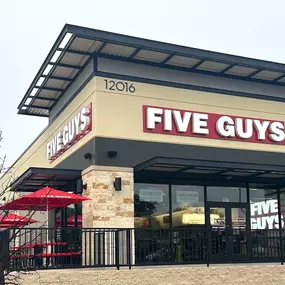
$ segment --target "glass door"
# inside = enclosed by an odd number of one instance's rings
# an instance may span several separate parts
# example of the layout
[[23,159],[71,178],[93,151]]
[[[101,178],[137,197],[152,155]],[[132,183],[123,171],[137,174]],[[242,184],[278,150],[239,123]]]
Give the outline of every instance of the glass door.
[[207,222],[210,232],[209,236],[210,252],[209,252],[213,261],[233,261],[239,259],[245,259],[247,256],[247,245],[246,232],[249,227],[248,205],[245,203],[236,203],[214,202],[210,202],[207,206]]

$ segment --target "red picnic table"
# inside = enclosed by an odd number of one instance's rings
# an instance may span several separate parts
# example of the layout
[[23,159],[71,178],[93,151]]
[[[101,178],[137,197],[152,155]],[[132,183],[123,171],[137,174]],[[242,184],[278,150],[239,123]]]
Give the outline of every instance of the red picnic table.
[[39,247],[54,246],[58,246],[62,245],[63,246],[68,244],[65,242],[45,242],[43,243],[29,243],[22,246],[17,246],[10,248],[10,251],[17,251],[22,249],[26,249],[30,248]]
[[43,258],[50,257],[62,257],[73,256],[77,256],[82,255],[82,252],[80,251],[78,252],[71,252],[53,253],[49,253],[33,254],[29,254],[11,255],[10,258],[13,259],[25,259],[39,257]]
[[65,252],[47,253],[39,253],[35,254],[29,253],[21,253],[21,251],[23,251],[37,247],[43,248],[49,246],[63,246],[67,245],[67,242],[45,242],[43,243],[31,243],[21,246],[17,246],[10,249],[10,252],[14,252],[15,253],[10,256],[11,259],[25,259],[39,257],[43,258],[50,257],[58,257],[82,255],[81,251],[74,252],[76,251]]

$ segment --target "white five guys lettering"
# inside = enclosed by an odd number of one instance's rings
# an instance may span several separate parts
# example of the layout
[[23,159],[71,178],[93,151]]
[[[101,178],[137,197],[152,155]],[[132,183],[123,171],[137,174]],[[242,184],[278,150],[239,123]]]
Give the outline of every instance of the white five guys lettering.
[[[277,199],[274,199],[270,200],[253,203],[250,205],[251,209],[251,229],[278,229],[280,225],[279,221],[278,212],[278,204]],[[284,223],[283,216],[281,213],[281,228],[284,228]]]
[[207,137],[210,133],[214,131],[221,137],[227,138],[250,139],[254,136],[259,141],[265,141],[267,137],[273,142],[283,142],[285,139],[284,123],[277,121],[272,121],[256,119],[232,117],[231,116],[221,115],[215,120],[215,129],[209,129],[208,122],[210,114],[161,108],[155,107],[146,107],[145,112],[145,127],[147,131],[155,130],[157,125],[162,125],[163,131],[165,133],[175,130],[182,134],[183,133],[190,135],[203,135]]
[[56,136],[53,137],[47,145],[47,159],[52,161],[67,149],[79,139],[87,133],[90,128],[91,124],[91,118],[92,108],[90,104],[89,106],[85,107],[79,112],[64,126],[62,130],[58,132]]

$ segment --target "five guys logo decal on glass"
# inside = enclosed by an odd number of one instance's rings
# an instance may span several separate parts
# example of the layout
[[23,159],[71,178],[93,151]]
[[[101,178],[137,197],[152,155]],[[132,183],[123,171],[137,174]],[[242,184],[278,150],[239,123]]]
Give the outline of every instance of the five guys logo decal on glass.
[[270,144],[285,144],[285,133],[284,122],[280,121],[273,121],[254,118],[237,117],[229,115],[225,115],[210,113],[192,112],[194,111],[149,106],[143,105],[143,126],[144,132],[160,134],[182,135],[185,136],[209,138],[214,139],[222,139]]
[[63,128],[63,129],[58,132],[47,145],[47,160],[53,161],[59,156],[92,130],[92,104],[90,103],[89,105],[81,109]]

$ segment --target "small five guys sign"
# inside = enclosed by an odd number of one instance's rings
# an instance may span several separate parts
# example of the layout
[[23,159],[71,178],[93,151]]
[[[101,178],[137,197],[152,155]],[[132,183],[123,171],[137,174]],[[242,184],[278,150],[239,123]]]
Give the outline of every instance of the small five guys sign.
[[47,159],[52,162],[53,161],[78,141],[92,130],[92,105],[91,103],[87,106],[82,108],[52,139],[47,144]]
[[205,138],[216,139],[222,139],[269,144],[278,144],[285,145],[285,131],[284,122],[280,121],[275,121],[251,118],[240,117],[210,113],[204,113],[185,110],[167,108],[143,105],[143,126],[144,132],[160,134],[165,134]]

